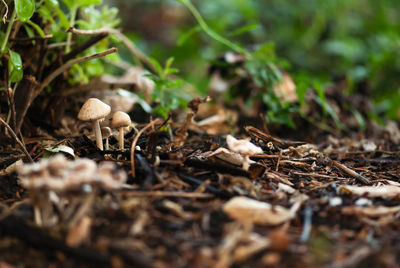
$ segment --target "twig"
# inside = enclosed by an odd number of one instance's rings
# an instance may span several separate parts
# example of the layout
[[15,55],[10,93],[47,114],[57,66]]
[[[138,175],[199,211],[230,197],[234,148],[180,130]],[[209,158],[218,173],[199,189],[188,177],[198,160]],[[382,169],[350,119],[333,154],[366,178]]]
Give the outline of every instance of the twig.
[[8,40],[11,42],[22,42],[26,41],[37,40],[48,39],[53,38],[53,35],[49,34],[42,37],[42,36],[25,37],[13,38],[11,38]]
[[139,131],[132,142],[131,147],[130,155],[131,161],[131,167],[132,177],[135,177],[135,166],[134,153],[137,142],[139,138],[145,131],[151,127],[154,127],[155,124],[161,122],[162,119],[158,118],[152,121]]
[[32,163],[34,162],[33,160],[26,149],[24,145],[19,139],[15,133],[9,125],[1,118],[0,119],[0,123],[1,123],[7,128],[9,132],[20,146],[30,162]]
[[66,31],[76,34],[85,35],[89,35],[105,33],[113,34],[122,41],[123,44],[127,47],[130,52],[134,57],[134,61],[137,58],[141,60],[152,72],[157,73],[157,71],[153,64],[146,55],[137,48],[132,41],[128,38],[120,31],[116,29],[104,28],[96,30],[80,30],[73,27],[71,27]]
[[336,167],[347,174],[357,179],[363,183],[366,184],[371,184],[370,180],[369,180],[363,176],[354,171],[343,164],[340,163],[329,158],[328,158],[335,167]]
[[99,81],[97,80],[85,85],[81,85],[61,91],[61,95],[65,97],[79,92],[84,92],[92,90],[111,90],[121,88],[128,90],[132,92],[136,92],[138,88],[137,89],[137,84],[132,82],[126,82],[112,83],[105,81]]
[[[90,47],[94,45],[108,36],[108,33],[103,33],[92,37],[76,47],[67,54],[63,55],[62,58],[62,62],[66,62],[76,57],[76,56]],[[56,66],[56,68],[58,67],[60,66]],[[70,43],[73,44],[73,42]]]
[[287,148],[291,146],[297,146],[302,145],[307,143],[305,142],[295,141],[283,140],[272,136],[268,134],[263,132],[256,128],[251,126],[248,126],[244,129],[252,136],[254,136],[266,142],[271,141],[277,145],[282,148]]
[[116,48],[111,48],[100,53],[96,53],[92,55],[79,58],[69,61],[64,64],[58,68],[45,78],[43,81],[35,91],[33,97],[33,99],[37,97],[49,83],[59,75],[71,67],[72,65],[90,60],[97,58],[103,57],[109,54],[117,52],[119,50]]
[[279,157],[278,157],[276,166],[275,171],[278,172],[281,159],[282,155],[282,150],[279,150]]
[[[67,42],[57,42],[59,43],[54,43],[47,45],[47,49],[50,49],[48,50],[59,47],[63,47],[67,45]],[[74,42],[70,43],[73,44],[74,44]]]
[[[7,121],[5,122],[9,123],[9,120],[11,116],[11,119],[13,128],[18,134],[18,132],[16,129],[16,116],[15,107],[14,94],[13,90],[9,87],[9,73],[10,72],[6,71],[4,73],[3,83],[4,81],[4,88],[8,99],[9,107],[9,111],[7,119]],[[3,66],[8,66],[8,62],[7,60],[3,58]],[[17,83],[19,82],[15,83],[15,87],[19,84]]]
[[[3,53],[6,47],[7,43],[8,40],[11,32],[12,27],[14,23],[14,21],[16,17],[16,9],[14,6],[14,9],[7,27],[5,35],[3,38],[3,43],[1,44],[0,53],[0,54],[4,54]],[[7,9],[8,11],[8,8]]]
[[6,19],[8,14],[8,6],[6,2],[4,1],[6,0],[1,0],[1,1],[4,5],[6,10],[4,15],[2,19],[4,24],[6,23]]
[[327,175],[315,173],[307,173],[295,171],[290,171],[291,174],[301,176],[312,177],[316,178],[333,179],[331,180],[340,179],[344,179],[346,178],[335,176]]
[[187,192],[175,192],[155,191],[121,191],[120,193],[128,197],[173,197],[194,198],[210,198],[214,197],[214,195],[209,193]]

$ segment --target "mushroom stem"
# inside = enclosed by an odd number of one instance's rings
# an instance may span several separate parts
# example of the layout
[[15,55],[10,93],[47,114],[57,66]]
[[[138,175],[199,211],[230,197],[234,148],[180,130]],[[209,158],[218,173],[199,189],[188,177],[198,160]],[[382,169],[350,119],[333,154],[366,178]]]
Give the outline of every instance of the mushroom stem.
[[122,150],[124,149],[124,131],[123,127],[120,127],[119,130],[119,149]]
[[250,162],[249,164],[250,160],[249,155],[245,155],[242,167],[245,171],[248,171],[250,166]]
[[95,134],[96,142],[97,147],[101,150],[103,150],[103,145],[101,131],[100,127],[99,120],[94,120],[93,123],[93,129]]
[[107,150],[108,152],[109,148],[109,141],[107,136],[105,146],[105,150]]

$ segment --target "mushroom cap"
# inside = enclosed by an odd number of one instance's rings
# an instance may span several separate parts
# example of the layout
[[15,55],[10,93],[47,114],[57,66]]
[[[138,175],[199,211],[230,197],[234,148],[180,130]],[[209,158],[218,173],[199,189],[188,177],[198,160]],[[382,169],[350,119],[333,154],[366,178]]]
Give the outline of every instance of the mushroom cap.
[[263,150],[259,147],[250,142],[249,140],[245,139],[237,139],[234,137],[230,135],[228,135],[226,139],[229,149],[234,152],[244,155],[250,155],[259,154],[263,153]]
[[129,116],[129,115],[124,112],[119,111],[114,113],[112,118],[111,127],[114,128],[126,127],[130,125],[131,124],[131,120]]
[[112,132],[110,128],[108,127],[102,127],[101,130],[102,137],[107,138],[111,136],[112,134]]
[[78,119],[82,120],[83,121],[91,121],[104,118],[111,112],[111,107],[103,102],[96,98],[89,98],[83,105],[81,109],[78,114]]

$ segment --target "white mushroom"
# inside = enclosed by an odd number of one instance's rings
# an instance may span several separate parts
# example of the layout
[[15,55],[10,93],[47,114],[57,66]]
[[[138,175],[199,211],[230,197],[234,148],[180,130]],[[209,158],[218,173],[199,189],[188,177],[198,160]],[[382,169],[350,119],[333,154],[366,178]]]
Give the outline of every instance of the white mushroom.
[[115,113],[114,113],[112,118],[111,127],[113,128],[117,128],[119,131],[119,149],[122,150],[124,149],[124,127],[126,127],[130,126],[131,122],[131,120],[128,114],[127,114],[123,112],[119,111]]
[[239,139],[239,140],[230,135],[228,135],[226,139],[229,149],[234,152],[238,153],[245,156],[243,164],[243,169],[247,171],[250,165],[249,162],[250,161],[249,156],[250,155],[260,154],[263,153],[262,149],[252,143],[247,139]]
[[100,126],[99,122],[105,118],[111,111],[111,107],[103,102],[96,98],[90,98],[85,102],[80,111],[78,115],[78,119],[85,121],[92,121],[94,133],[95,133],[97,147],[101,150],[103,150],[103,145],[101,133]]
[[105,148],[105,150],[109,150],[109,139],[108,139],[112,134],[112,132],[110,128],[108,127],[103,127],[102,129],[101,127],[101,132],[102,136],[106,139]]

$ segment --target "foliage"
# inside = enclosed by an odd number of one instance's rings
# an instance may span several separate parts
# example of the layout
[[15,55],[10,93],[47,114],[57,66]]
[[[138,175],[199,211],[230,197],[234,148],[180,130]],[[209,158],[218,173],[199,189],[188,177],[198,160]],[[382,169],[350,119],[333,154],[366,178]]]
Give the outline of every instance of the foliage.
[[[381,116],[385,114],[392,119],[398,118],[400,104],[397,100],[399,85],[400,70],[398,46],[400,39],[400,12],[397,1],[389,0],[378,1],[370,0],[301,1],[279,0],[266,1],[256,0],[245,1],[241,0],[223,1],[193,0],[196,7],[206,20],[208,27],[218,34],[228,37],[235,44],[240,43],[247,48],[260,44],[271,42],[275,43],[276,53],[279,57],[287,59],[291,64],[290,73],[303,88],[313,88],[315,81],[319,81],[323,89],[334,77],[344,77],[348,82],[347,94],[360,91],[368,91],[375,100],[376,110]],[[191,18],[185,17],[180,24],[175,22],[173,30],[166,33],[178,41],[176,46],[149,42],[147,48],[159,58],[167,58],[172,55],[176,59],[175,64],[180,68],[185,79],[204,91],[207,86],[206,73],[198,72],[194,75],[186,70],[205,69],[208,62],[224,53],[228,47],[218,42],[209,42],[209,38]],[[162,1],[164,10],[168,7],[177,13],[181,12],[175,0]],[[143,1],[136,1],[135,5],[155,7],[160,4],[161,0]],[[185,55],[192,55],[189,60]]]
[[[33,38],[36,31],[42,38],[45,34],[44,26],[49,22],[50,26],[48,33],[53,35],[52,42],[56,43],[67,41],[66,52],[69,52],[72,39],[71,33],[66,33],[66,29],[76,24],[82,29],[90,29],[106,27],[115,27],[119,22],[117,15],[117,9],[105,7],[100,11],[94,8],[92,5],[101,4],[102,0],[92,0],[80,1],[66,0],[62,1],[50,0],[38,1],[40,0],[15,0],[15,9],[12,4],[9,8],[13,8],[13,12],[7,26],[6,32],[1,32],[2,40],[2,45],[1,54],[9,53],[9,64],[8,68],[10,76],[9,83],[17,82],[22,79],[23,75],[22,65],[24,60],[18,51],[9,50],[8,45],[8,40],[10,32],[15,21],[21,21],[27,36]],[[102,60],[96,60],[78,65],[74,65],[70,71],[70,83],[88,82],[91,77],[98,76],[104,72],[104,64]],[[111,44],[108,38],[82,53],[82,57],[105,49]],[[79,36],[75,39],[78,45],[88,38]],[[48,56],[49,61],[55,56],[51,51]],[[76,15],[80,11],[80,19],[76,20]],[[114,59],[118,57],[114,55]],[[32,18],[36,19],[33,22]],[[58,51],[53,52],[58,54]],[[32,55],[25,55],[29,57]]]
[[158,102],[156,107],[153,109],[153,113],[157,114],[163,117],[163,118],[167,118],[169,112],[174,109],[186,107],[187,101],[182,94],[181,88],[183,81],[180,79],[171,79],[170,75],[178,73],[177,69],[171,67],[174,60],[174,58],[169,58],[166,62],[164,68],[157,60],[150,58],[151,61],[155,67],[157,73],[148,75],[155,83],[155,89],[151,97]]

